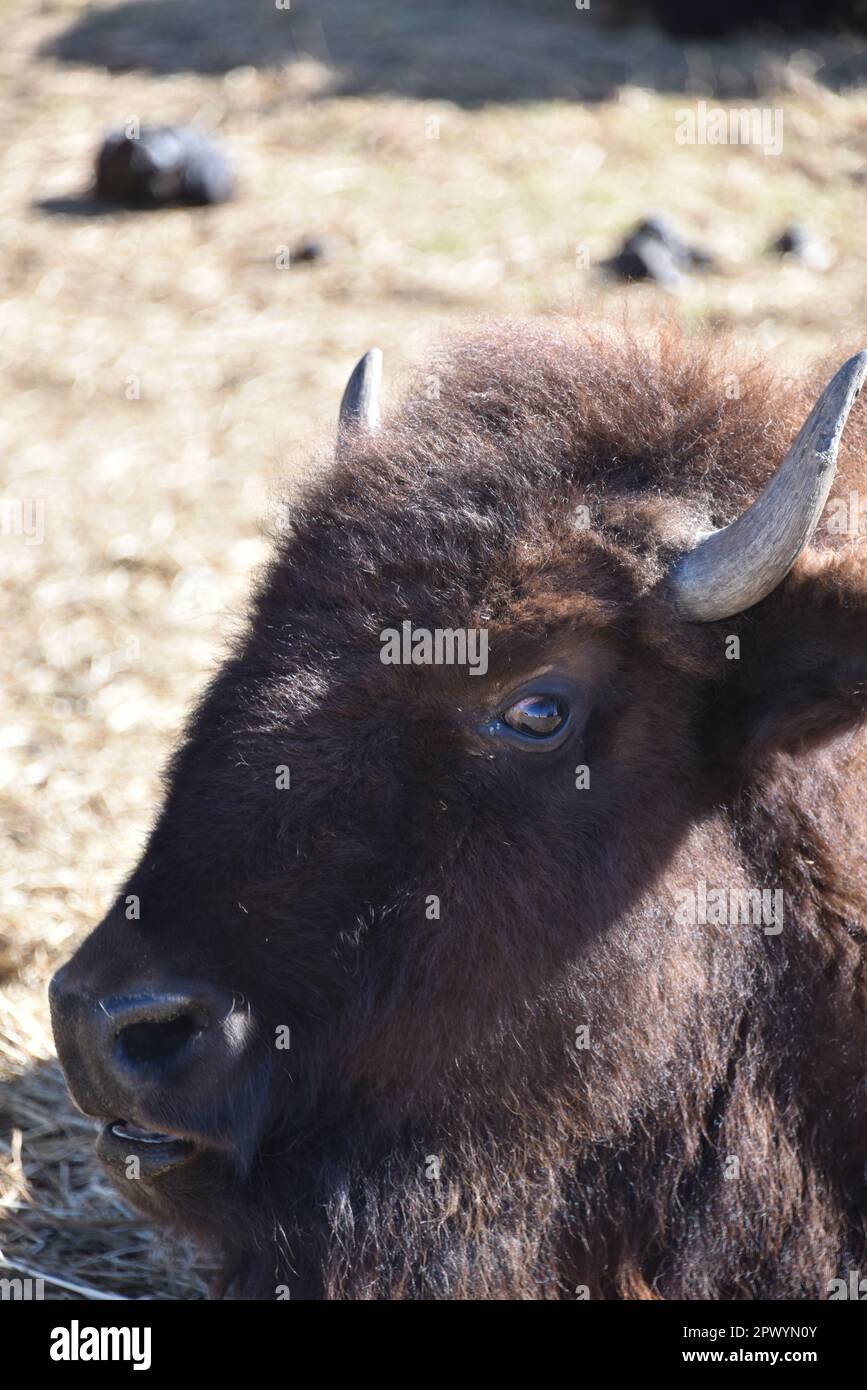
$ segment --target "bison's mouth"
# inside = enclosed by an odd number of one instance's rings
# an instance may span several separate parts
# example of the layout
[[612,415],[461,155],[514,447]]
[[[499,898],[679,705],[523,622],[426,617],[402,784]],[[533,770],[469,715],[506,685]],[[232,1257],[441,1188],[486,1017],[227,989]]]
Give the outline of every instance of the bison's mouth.
[[[145,1128],[131,1121],[119,1119],[104,1123],[97,1139],[96,1148],[98,1157],[110,1169],[128,1178],[150,1178],[158,1176],[189,1161],[198,1151],[197,1145],[188,1139]],[[131,1169],[129,1162],[134,1159],[137,1165]]]

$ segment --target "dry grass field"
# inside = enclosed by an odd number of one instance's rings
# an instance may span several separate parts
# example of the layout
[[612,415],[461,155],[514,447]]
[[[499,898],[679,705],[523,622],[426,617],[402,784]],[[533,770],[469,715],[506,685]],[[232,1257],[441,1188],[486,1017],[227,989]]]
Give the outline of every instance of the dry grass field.
[[[86,5],[77,0],[0,0],[0,382],[2,718],[0,725],[0,1248],[11,1272],[45,1276],[47,1297],[203,1298],[207,1272],[185,1250],[131,1220],[90,1158],[91,1125],[70,1107],[52,1051],[44,988],[51,972],[101,914],[140,849],[159,796],[160,771],[189,703],[213,670],[267,548],[267,532],[298,476],[328,451],[342,385],[358,354],[375,342],[385,351],[387,400],[442,336],[489,315],[651,319],[673,314],[690,333],[709,328],[790,366],[867,337],[862,307],[867,276],[867,91],[857,89],[867,63],[864,42],[795,35],[685,50],[646,27],[610,30],[599,6],[435,0],[421,7],[369,0],[172,0]],[[221,208],[91,216],[80,202],[103,129],[128,120],[193,122],[219,134],[238,169],[238,198]],[[660,208],[719,258],[717,273],[688,278],[681,294],[608,284],[597,266],[639,215]],[[676,111],[716,92],[724,102],[758,101],[784,113],[784,150],[676,144]],[[792,219],[805,219],[828,244],[832,263],[821,273],[767,255],[769,239]],[[311,236],[328,243],[326,259],[279,268],[280,250]],[[19,501],[41,519],[37,534],[23,535],[14,523]]]

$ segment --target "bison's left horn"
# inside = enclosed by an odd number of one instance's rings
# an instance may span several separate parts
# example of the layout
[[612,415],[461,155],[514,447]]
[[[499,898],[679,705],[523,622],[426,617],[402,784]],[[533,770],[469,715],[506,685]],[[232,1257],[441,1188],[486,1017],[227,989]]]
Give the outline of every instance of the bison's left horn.
[[812,536],[826,502],[834,476],[840,439],[850,410],[867,373],[867,350],[850,358],[831,379],[775,474],[752,505],[732,523],[704,538],[676,564],[670,576],[680,610],[692,621],[707,622],[726,618],[750,608],[771,593],[784,578]]
[[379,393],[382,371],[382,352],[377,348],[371,348],[358,362],[351,375],[344,391],[340,406],[338,431],[342,433],[348,429],[375,431],[380,424]]

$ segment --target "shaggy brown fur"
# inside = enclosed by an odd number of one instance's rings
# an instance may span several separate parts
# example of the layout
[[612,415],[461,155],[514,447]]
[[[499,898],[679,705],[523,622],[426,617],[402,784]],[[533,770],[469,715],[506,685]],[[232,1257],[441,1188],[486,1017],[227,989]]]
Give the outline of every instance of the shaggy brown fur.
[[[813,401],[815,387],[782,390],[762,371],[663,338],[655,343],[523,326],[494,330],[459,347],[440,369],[438,399],[414,396],[377,437],[354,439],[296,509],[255,605],[249,632],[206,695],[170,770],[166,804],[141,864],[123,891],[142,896],[140,923],[115,908],[80,951],[73,968],[95,990],[192,972],[246,997],[260,1049],[233,1093],[157,1117],[204,1141],[192,1163],[127,1193],[145,1209],[222,1247],[229,1287],[246,1297],[409,1298],[483,1299],[616,1298],[825,1298],[831,1277],[865,1267],[864,979],[867,644],[866,547],[825,531],[775,594],[739,618],[697,627],[675,615],[664,576],[702,528],[732,520],[770,477]],[[578,694],[575,735],[555,752],[527,755],[477,727],[537,671],[559,673]],[[378,634],[405,619],[424,627],[488,626],[491,668],[484,678],[454,667],[383,666]],[[758,925],[684,925],[677,896],[702,880],[711,887],[783,889],[784,927],[771,936]],[[857,406],[845,432],[837,497],[865,487],[865,410]],[[270,1046],[278,1024],[293,1028],[288,1054]],[[274,790],[277,765],[291,767],[291,791]],[[590,788],[575,789],[577,765],[590,767]],[[740,637],[741,659],[726,659],[729,635]],[[442,902],[439,921],[425,915],[431,894]],[[589,508],[590,527],[575,527],[577,507]]]

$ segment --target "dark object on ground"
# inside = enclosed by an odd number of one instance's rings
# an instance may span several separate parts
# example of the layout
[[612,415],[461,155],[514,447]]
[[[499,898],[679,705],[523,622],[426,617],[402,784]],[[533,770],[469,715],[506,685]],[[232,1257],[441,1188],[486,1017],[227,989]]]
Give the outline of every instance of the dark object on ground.
[[830,263],[830,256],[827,247],[808,227],[800,223],[792,223],[786,227],[771,245],[771,251],[783,256],[792,256],[810,269],[819,270],[826,270]]
[[624,280],[652,280],[667,289],[675,289],[680,283],[683,274],[699,269],[711,269],[714,264],[713,257],[704,248],[688,244],[665,217],[658,213],[645,218],[625,238],[619,251],[602,263],[604,269]]
[[625,241],[624,250],[630,249],[630,243],[636,239],[650,239],[665,247],[673,260],[683,271],[710,269],[714,266],[714,258],[704,247],[687,243],[669,221],[660,214],[653,214],[640,222],[633,233]]
[[300,263],[310,263],[330,259],[333,251],[333,244],[331,240],[326,238],[309,238],[301,241],[290,251],[290,261],[292,265]]
[[226,157],[210,138],[191,128],[168,126],[144,126],[136,137],[121,130],[111,132],[104,141],[96,160],[95,192],[97,196],[130,207],[155,207],[175,204],[198,205],[220,203],[230,198],[233,191],[233,176]]
[[680,285],[683,276],[668,248],[653,237],[633,235],[618,253],[601,263],[603,268],[616,277],[626,281],[637,281],[650,280],[669,290],[674,290]]

